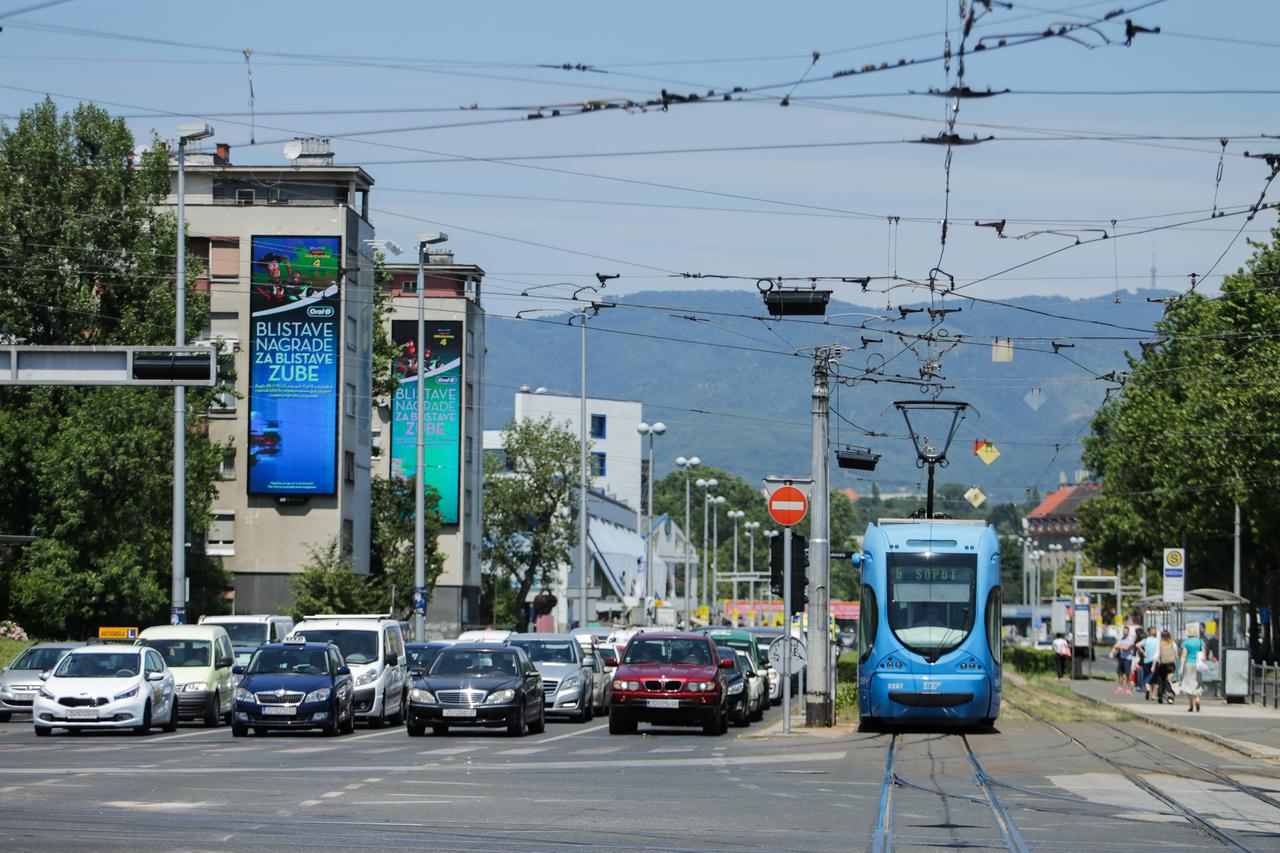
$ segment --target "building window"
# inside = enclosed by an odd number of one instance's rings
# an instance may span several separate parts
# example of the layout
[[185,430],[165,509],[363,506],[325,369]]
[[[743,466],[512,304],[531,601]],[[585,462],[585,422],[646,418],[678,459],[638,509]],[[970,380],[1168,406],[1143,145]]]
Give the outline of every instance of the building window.
[[592,475],[598,477],[605,477],[607,472],[606,463],[606,454],[603,452],[592,452],[591,467]]
[[465,461],[469,466],[472,462],[472,437],[468,435],[465,439]]
[[239,244],[238,240],[213,238],[210,242],[210,274],[213,279],[217,280],[238,279],[240,272]]
[[590,435],[592,438],[603,439],[606,437],[606,416],[601,414],[592,414],[590,417]]
[[235,450],[231,449],[226,452],[222,459],[219,474],[219,479],[225,481],[236,480],[236,457]]
[[355,483],[355,471],[356,467],[355,460],[355,454],[350,451],[345,451],[343,457],[344,461],[343,465],[345,482],[350,483]]
[[371,431],[372,455],[376,457],[380,456],[382,451],[382,429],[372,429]]
[[343,519],[342,525],[341,544],[341,552],[344,557],[348,557],[352,555],[354,547],[354,522],[350,519]]
[[211,512],[212,517],[207,534],[205,551],[207,555],[218,556],[235,556],[235,514],[233,510],[215,510]]
[[214,415],[226,415],[235,414],[237,399],[233,391],[228,390],[216,392],[212,398],[209,409],[210,413]]
[[358,331],[356,318],[348,315],[345,319],[346,331],[346,348],[350,351],[354,352],[356,350],[358,338]]
[[466,335],[466,354],[470,356],[474,355],[474,335],[473,330],[467,328]]
[[472,514],[472,490],[468,488],[464,490],[464,513],[467,518],[470,518]]
[[255,200],[255,190],[251,188],[236,188],[235,193],[236,203],[242,205],[252,205]]
[[354,417],[356,413],[356,388],[354,384],[349,383],[345,383],[344,406],[344,411],[347,417]]

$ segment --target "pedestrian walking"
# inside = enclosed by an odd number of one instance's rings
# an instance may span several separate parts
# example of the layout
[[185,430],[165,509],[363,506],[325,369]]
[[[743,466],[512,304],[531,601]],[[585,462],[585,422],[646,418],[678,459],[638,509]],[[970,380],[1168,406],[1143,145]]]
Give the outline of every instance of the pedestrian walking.
[[1052,647],[1055,654],[1057,671],[1057,677],[1060,681],[1064,676],[1067,667],[1072,658],[1072,649],[1070,644],[1065,638],[1064,633],[1058,633],[1052,643]]
[[1128,684],[1131,669],[1134,640],[1128,625],[1124,625],[1121,637],[1112,647],[1109,657],[1117,661],[1116,676],[1116,686],[1113,690],[1114,694],[1131,693]]
[[1188,712],[1199,712],[1202,689],[1202,675],[1207,666],[1205,658],[1205,645],[1199,634],[1199,624],[1192,623],[1186,627],[1186,639],[1182,642],[1179,663],[1179,679],[1177,691],[1187,696],[1188,702]]
[[1156,672],[1160,639],[1156,629],[1150,628],[1139,645],[1142,661],[1142,683],[1146,700],[1151,701],[1156,687]]
[[1168,629],[1161,632],[1156,657],[1156,700],[1161,703],[1167,702],[1172,704],[1174,696],[1174,690],[1171,682],[1171,678],[1176,666],[1178,650]]

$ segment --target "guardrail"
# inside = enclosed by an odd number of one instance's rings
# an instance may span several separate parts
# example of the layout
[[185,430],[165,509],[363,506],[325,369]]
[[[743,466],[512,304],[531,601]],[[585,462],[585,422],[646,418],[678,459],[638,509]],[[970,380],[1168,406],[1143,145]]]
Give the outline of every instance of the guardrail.
[[1253,663],[1251,667],[1250,688],[1250,702],[1280,709],[1280,666],[1262,663]]

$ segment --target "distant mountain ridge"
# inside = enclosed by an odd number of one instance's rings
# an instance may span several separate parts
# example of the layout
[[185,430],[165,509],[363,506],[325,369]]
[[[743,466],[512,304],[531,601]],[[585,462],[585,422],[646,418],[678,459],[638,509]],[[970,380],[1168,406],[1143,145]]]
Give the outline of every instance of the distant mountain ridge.
[[[810,469],[810,408],[812,357],[794,357],[795,350],[833,342],[851,348],[841,360],[841,372],[855,376],[878,366],[877,378],[893,375],[917,379],[926,357],[939,359],[945,399],[963,400],[973,407],[956,432],[948,468],[939,472],[937,481],[977,485],[994,501],[1023,500],[1031,486],[1046,491],[1080,467],[1080,438],[1113,380],[1096,378],[1126,369],[1125,352],[1139,352],[1139,342],[1163,310],[1146,298],[1166,295],[1166,291],[1121,292],[1112,298],[1073,301],[1063,297],[1024,297],[1007,301],[1014,309],[948,296],[938,307],[963,309],[941,318],[934,346],[895,333],[924,334],[931,326],[931,316],[832,301],[825,318],[769,320],[758,295],[747,292],[702,290],[647,292],[613,298],[619,304],[589,322],[588,395],[642,401],[647,419],[664,421],[669,429],[657,444],[658,476],[674,469],[674,457],[695,455],[755,482],[767,473],[807,474]],[[580,365],[579,332],[554,315],[543,314],[535,321],[490,317],[487,330],[486,427],[499,428],[512,416],[512,396],[521,384],[578,394]],[[832,386],[831,440],[871,447],[883,457],[874,473],[841,471],[832,460],[832,486],[868,493],[874,480],[886,494],[924,488],[909,436],[893,401],[929,399],[911,384],[862,381]],[[992,441],[1001,454],[990,466],[974,455],[974,441]],[[1011,363],[993,362],[993,340],[1012,337]],[[866,317],[893,315],[894,322]]]

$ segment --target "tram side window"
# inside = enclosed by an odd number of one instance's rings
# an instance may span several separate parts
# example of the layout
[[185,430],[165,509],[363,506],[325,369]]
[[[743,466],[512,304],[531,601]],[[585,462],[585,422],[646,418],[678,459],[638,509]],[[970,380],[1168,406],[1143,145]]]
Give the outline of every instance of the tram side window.
[[864,584],[861,588],[861,597],[858,622],[859,626],[858,634],[859,638],[859,663],[865,662],[870,654],[875,642],[878,623],[878,611],[875,593],[871,587]]
[[986,606],[987,637],[993,661],[997,665],[1002,665],[1003,648],[1001,634],[1002,602],[1002,592],[1000,587],[994,587],[989,594]]

